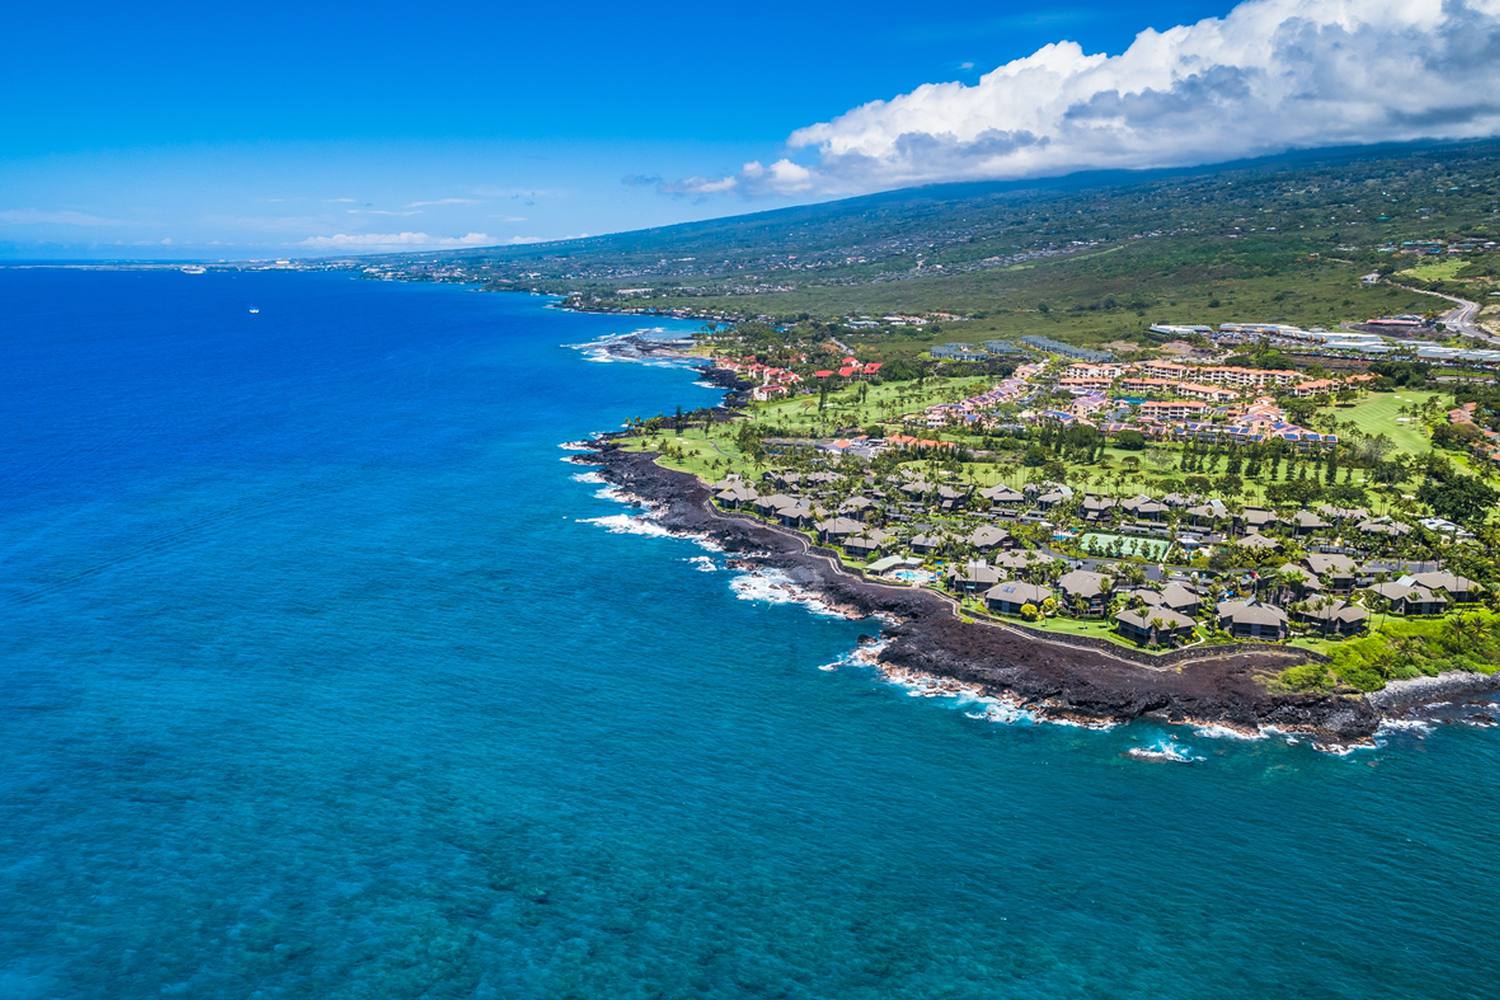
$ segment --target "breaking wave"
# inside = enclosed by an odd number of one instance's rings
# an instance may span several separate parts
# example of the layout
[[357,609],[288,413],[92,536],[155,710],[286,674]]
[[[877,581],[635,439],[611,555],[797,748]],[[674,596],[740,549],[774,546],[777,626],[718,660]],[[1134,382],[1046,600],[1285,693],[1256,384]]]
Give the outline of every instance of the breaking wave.
[[589,518],[578,518],[576,523],[598,525],[612,534],[626,534],[653,537],[677,537],[670,530],[642,515],[615,514]]
[[1144,747],[1134,747],[1127,750],[1125,755],[1134,759],[1159,762],[1194,763],[1202,761],[1206,758],[1194,754],[1190,748],[1166,738],[1162,738],[1152,745]]
[[696,359],[671,356],[665,357],[643,350],[638,346],[639,342],[654,339],[667,339],[668,331],[660,327],[647,327],[624,333],[610,334],[589,342],[566,344],[561,346],[581,352],[585,360],[594,363],[628,363],[661,368],[698,368],[703,363]]
[[795,604],[803,606],[819,615],[848,619],[854,617],[836,608],[812,591],[794,584],[786,574],[773,568],[759,568],[738,573],[730,582],[730,586],[738,598],[742,600],[772,604]]

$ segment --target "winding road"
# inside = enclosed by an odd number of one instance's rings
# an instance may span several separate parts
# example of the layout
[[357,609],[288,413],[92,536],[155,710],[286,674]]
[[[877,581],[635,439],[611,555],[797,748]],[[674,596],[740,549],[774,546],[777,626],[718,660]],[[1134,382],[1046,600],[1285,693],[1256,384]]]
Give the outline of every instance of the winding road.
[[1415,293],[1440,298],[1456,306],[1442,315],[1441,320],[1446,328],[1461,335],[1485,341],[1493,345],[1500,346],[1500,338],[1476,320],[1480,307],[1479,303],[1444,293],[1394,282],[1388,282],[1394,287]]

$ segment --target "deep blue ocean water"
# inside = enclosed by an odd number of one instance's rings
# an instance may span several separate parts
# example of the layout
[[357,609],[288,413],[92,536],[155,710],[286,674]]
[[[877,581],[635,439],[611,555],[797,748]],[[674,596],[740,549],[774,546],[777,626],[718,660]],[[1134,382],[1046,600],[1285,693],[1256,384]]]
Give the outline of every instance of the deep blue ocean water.
[[[575,477],[558,443],[640,416],[715,399],[680,368],[592,363],[571,345],[632,328],[628,319],[562,313],[533,298],[324,275],[0,271],[0,997],[947,997],[1494,997],[1500,964],[1492,941],[1500,882],[1500,733],[1458,726],[1391,736],[1383,748],[1338,758],[1278,741],[1226,741],[1139,724],[1106,732],[984,721],[956,701],[915,699],[859,667],[823,672],[873,626],[741,598],[691,541],[606,531],[624,509]],[[1150,763],[1123,753],[1171,737],[1195,763]]]

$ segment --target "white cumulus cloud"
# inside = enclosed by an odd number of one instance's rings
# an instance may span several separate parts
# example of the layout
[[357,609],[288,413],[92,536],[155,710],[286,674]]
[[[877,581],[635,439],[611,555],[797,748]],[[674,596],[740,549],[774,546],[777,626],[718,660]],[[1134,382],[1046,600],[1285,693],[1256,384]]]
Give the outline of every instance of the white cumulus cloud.
[[[659,181],[656,186],[662,193],[680,196],[704,196],[738,191],[746,195],[777,194],[790,194],[810,190],[815,186],[815,176],[812,170],[787,158],[781,158],[768,165],[755,161],[746,162],[738,173],[715,178],[695,176],[675,181]],[[638,179],[629,179],[627,183],[636,183]]]
[[745,181],[777,193],[789,193],[809,189],[812,185],[812,172],[806,167],[783,157],[766,167],[757,161],[751,161],[742,168],[741,175]]
[[1142,33],[1120,54],[1089,53],[1073,41],[1059,41],[995,68],[974,83],[930,83],[888,100],[878,100],[791,133],[787,145],[808,167],[783,159],[766,168],[755,162],[719,182],[725,190],[848,192],[943,180],[1026,177],[1097,168],[1139,168],[1199,164],[1301,148],[1388,141],[1474,137],[1500,134],[1500,0],[1246,0],[1223,17]]
[[739,185],[738,177],[731,175],[726,177],[713,178],[697,176],[688,177],[674,182],[663,182],[658,185],[662,193],[677,195],[705,195],[725,193],[735,190]]
[[430,235],[424,232],[403,231],[398,233],[371,233],[341,234],[307,237],[296,245],[309,248],[338,250],[357,249],[373,250],[386,249],[443,249],[493,245],[500,242],[486,233],[472,232],[459,236]]

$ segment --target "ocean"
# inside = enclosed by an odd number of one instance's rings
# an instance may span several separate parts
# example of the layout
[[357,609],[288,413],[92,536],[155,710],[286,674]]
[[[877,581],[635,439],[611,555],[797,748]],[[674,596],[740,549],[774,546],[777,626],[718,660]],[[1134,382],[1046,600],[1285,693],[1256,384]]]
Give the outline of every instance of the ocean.
[[659,535],[567,461],[561,442],[718,397],[681,366],[606,362],[583,345],[651,323],[549,309],[547,299],[320,274],[0,269],[0,965],[0,998],[787,997],[1491,997],[1500,967],[1490,940],[1500,877],[1500,732],[1460,725],[1386,732],[1379,748],[1335,757],[1283,739],[1249,741],[1143,724],[1098,731],[993,718],[980,703],[913,696],[847,656],[878,625],[819,614],[690,540]]

